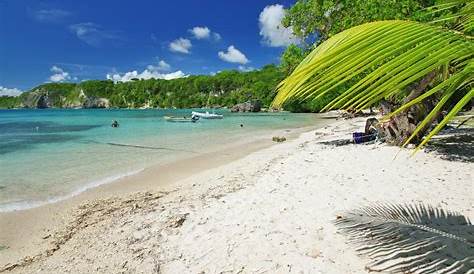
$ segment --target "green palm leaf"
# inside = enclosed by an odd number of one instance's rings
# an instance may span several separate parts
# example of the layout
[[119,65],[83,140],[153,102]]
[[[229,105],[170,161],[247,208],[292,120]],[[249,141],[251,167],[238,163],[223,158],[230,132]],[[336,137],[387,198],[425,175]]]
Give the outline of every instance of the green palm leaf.
[[345,213],[334,222],[343,233],[348,235],[351,242],[358,247],[357,251],[362,255],[368,256],[372,261],[368,269],[374,271],[386,271],[392,273],[472,273],[474,266],[474,228],[469,219],[460,214],[422,205],[412,205],[378,204]]
[[[308,100],[318,100],[323,96],[349,84],[349,88],[328,104],[323,110],[337,109],[354,109],[359,110],[372,106],[383,99],[404,95],[406,88],[415,83],[431,72],[450,69],[451,74],[445,73],[446,79],[425,93],[423,99],[435,95],[445,98],[421,124],[418,131],[425,127],[450,99],[453,95],[466,90],[466,86],[470,86],[474,81],[474,65],[473,61],[474,51],[474,42],[469,38],[460,34],[427,24],[415,22],[394,20],[369,23],[354,27],[338,34],[323,43],[307,56],[289,77],[282,81],[277,88],[278,93],[273,102],[273,107],[279,107],[285,102],[291,99]],[[459,103],[467,104],[472,96],[472,92],[468,92]],[[407,104],[402,106],[397,112],[407,108]],[[455,110],[459,111],[463,105],[459,105]],[[420,98],[414,98],[418,103]]]
[[455,23],[454,28],[457,30],[465,32],[470,32],[474,30],[474,0],[446,0],[434,6],[429,8],[431,14],[436,14],[448,10],[459,9],[452,14],[449,14],[440,18],[436,20],[432,21],[432,23],[450,21]]

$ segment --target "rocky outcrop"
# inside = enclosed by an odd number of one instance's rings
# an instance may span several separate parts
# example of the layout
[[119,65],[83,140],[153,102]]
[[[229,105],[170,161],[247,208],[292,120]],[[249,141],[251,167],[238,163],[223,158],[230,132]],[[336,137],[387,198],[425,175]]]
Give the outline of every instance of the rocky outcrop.
[[76,96],[65,96],[56,94],[55,96],[51,96],[49,92],[45,90],[38,89],[28,93],[22,100],[22,106],[25,108],[40,108],[38,109],[55,107],[58,108],[109,108],[110,104],[109,99],[91,96],[87,97],[81,89]]
[[231,112],[259,112],[261,109],[261,102],[257,100],[252,100],[254,101],[247,101],[247,102],[234,105],[231,109]]
[[84,102],[83,104],[83,108],[108,108],[110,107],[110,103],[108,99],[104,98],[94,97],[87,97]]
[[52,106],[52,102],[51,102],[47,92],[41,91],[42,90],[37,90],[30,93],[24,98],[22,103],[23,107],[28,108],[38,108],[42,109],[44,108],[48,108]]

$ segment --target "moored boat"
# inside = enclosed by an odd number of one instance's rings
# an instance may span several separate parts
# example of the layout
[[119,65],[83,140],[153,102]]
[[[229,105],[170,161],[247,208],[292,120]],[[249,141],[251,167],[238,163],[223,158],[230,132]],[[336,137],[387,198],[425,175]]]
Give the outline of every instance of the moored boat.
[[164,119],[169,122],[193,122],[193,123],[198,121],[199,119],[200,118],[196,116],[190,117],[182,117],[168,116],[164,116]]
[[192,111],[192,116],[199,117],[205,119],[223,119],[223,115],[220,114],[210,113],[206,111],[205,113],[201,112]]

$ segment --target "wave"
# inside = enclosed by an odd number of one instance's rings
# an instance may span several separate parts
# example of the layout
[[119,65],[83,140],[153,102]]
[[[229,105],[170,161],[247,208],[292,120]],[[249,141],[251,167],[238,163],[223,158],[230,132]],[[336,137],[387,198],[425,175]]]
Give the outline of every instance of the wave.
[[125,178],[142,172],[145,169],[143,168],[137,170],[110,176],[97,180],[92,181],[86,184],[81,186],[67,195],[49,198],[49,199],[41,201],[32,201],[28,200],[12,202],[8,203],[0,204],[0,213],[16,211],[29,209],[39,207],[45,205],[54,203],[68,199],[78,195],[87,190]]

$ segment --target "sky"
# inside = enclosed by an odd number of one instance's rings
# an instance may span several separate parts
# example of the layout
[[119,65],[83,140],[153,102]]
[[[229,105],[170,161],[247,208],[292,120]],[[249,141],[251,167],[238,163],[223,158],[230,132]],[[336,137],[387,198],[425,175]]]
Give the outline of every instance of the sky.
[[245,0],[235,1],[213,0],[141,0],[129,1],[107,0],[0,0],[0,95],[14,95],[46,82],[77,82],[93,79],[110,79],[116,81],[128,81],[132,78],[155,78],[170,79],[198,74],[210,75],[226,69],[235,69],[246,71],[260,68],[267,64],[279,62],[280,55],[287,45],[298,42],[289,29],[283,28],[280,23],[286,9],[296,1],[274,0]]

